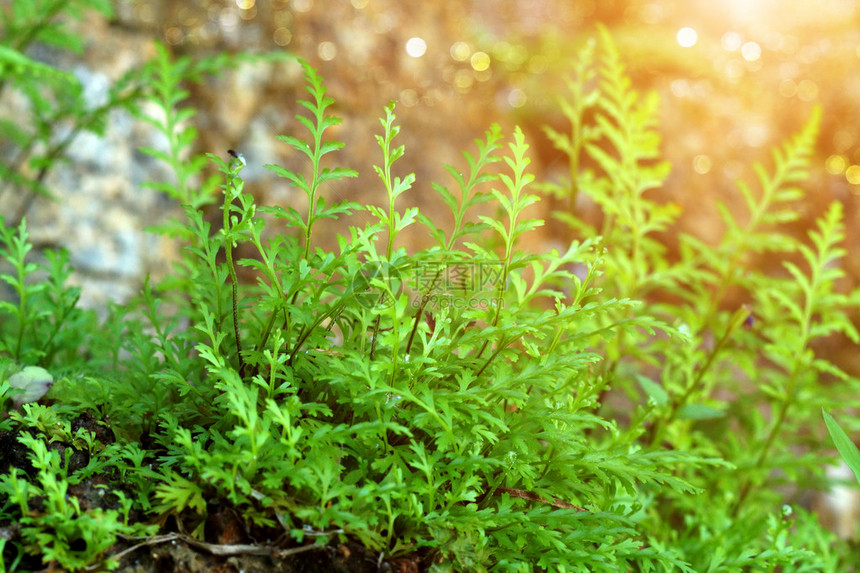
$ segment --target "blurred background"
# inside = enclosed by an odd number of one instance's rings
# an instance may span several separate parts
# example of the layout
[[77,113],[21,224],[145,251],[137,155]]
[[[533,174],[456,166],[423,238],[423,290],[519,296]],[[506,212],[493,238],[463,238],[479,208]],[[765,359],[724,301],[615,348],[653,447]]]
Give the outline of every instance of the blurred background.
[[[860,275],[860,141],[860,13],[854,1],[729,0],[721,3],[679,0],[421,0],[115,0],[113,19],[92,15],[71,25],[86,38],[81,56],[36,45],[30,56],[74,72],[84,84],[87,97],[97,102],[113,81],[154,55],[153,40],[161,41],[178,57],[219,53],[286,51],[308,60],[322,74],[343,123],[329,134],[347,144],[336,160],[361,175],[324,191],[330,198],[382,203],[385,192],[370,165],[382,161],[375,139],[384,106],[394,98],[406,155],[395,166],[396,176],[416,172],[417,183],[404,199],[439,221],[448,216],[434,197],[430,182],[453,184],[442,165],[466,166],[460,155],[495,122],[508,134],[520,124],[531,146],[532,170],[539,180],[552,180],[568,169],[563,154],[553,148],[543,131],[544,124],[568,132],[557,103],[581,45],[596,34],[597,23],[607,26],[619,48],[636,90],[659,92],[664,156],[674,166],[667,184],[651,199],[676,202],[683,210],[678,229],[715,242],[724,231],[713,201],[740,204],[734,180],[755,181],[750,165],[757,160],[772,170],[770,149],[801,129],[816,104],[823,107],[822,129],[797,232],[800,236],[833,199],[845,204],[849,256],[845,264],[855,286]],[[46,183],[59,200],[38,199],[26,212],[38,244],[66,246],[71,252],[87,305],[98,306],[107,298],[123,301],[135,293],[144,275],[167,272],[175,247],[142,230],[178,213],[175,204],[141,184],[170,177],[164,166],[137,151],[138,145],[164,146],[158,133],[120,111],[112,116],[104,139],[85,134],[75,139],[70,162],[56,169]],[[247,187],[263,202],[302,207],[302,194],[262,168],[267,162],[305,170],[304,160],[275,138],[278,134],[304,135],[293,116],[301,110],[296,101],[306,96],[300,68],[295,63],[247,64],[193,86],[186,105],[194,108],[200,137],[196,151],[221,154],[234,147],[245,155]],[[526,240],[528,249],[561,247],[560,226],[549,225]],[[15,97],[4,94],[0,107],[3,117],[19,113]],[[0,196],[2,213],[19,210],[19,197]],[[538,215],[547,220],[554,201],[545,199]],[[421,244],[427,237],[414,233],[406,239]],[[338,226],[323,227],[332,240]]]

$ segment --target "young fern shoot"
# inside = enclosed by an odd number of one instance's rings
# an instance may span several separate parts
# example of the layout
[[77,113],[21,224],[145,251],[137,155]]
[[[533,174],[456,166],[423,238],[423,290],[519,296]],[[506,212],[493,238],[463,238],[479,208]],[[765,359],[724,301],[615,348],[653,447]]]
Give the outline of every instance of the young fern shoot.
[[[503,297],[510,272],[522,265],[522,261],[514,261],[514,247],[519,236],[542,225],[544,221],[537,219],[520,220],[520,216],[525,208],[539,200],[537,196],[525,192],[525,188],[534,180],[534,175],[525,172],[531,160],[525,155],[528,149],[522,130],[518,126],[514,132],[514,141],[508,144],[512,156],[505,156],[504,161],[511,170],[513,177],[503,173],[498,176],[506,188],[506,193],[494,188],[491,193],[507,216],[507,226],[500,221],[488,216],[480,216],[480,220],[499,235],[504,249],[501,272],[496,287],[497,304],[490,323],[493,328],[498,325],[501,314]],[[490,341],[486,339],[476,357],[480,358]]]
[[38,290],[42,289],[44,285],[32,287],[28,285],[29,277],[39,268],[35,263],[27,262],[27,255],[32,249],[27,228],[26,219],[22,219],[20,223],[16,229],[4,227],[0,218],[0,245],[3,249],[0,253],[6,261],[12,265],[15,270],[15,275],[3,274],[1,278],[13,288],[18,299],[17,305],[0,299],[0,316],[8,314],[14,317],[15,329],[14,344],[4,348],[0,347],[0,351],[9,351],[15,360],[21,361],[25,359],[25,338],[36,316],[36,311],[31,300]]
[[[375,170],[385,186],[387,198],[387,210],[370,204],[367,209],[377,217],[387,230],[387,242],[382,271],[387,274],[399,267],[399,256],[395,257],[393,245],[397,235],[405,228],[415,221],[418,211],[416,207],[409,208],[402,214],[396,211],[395,204],[398,197],[411,188],[415,180],[415,174],[411,173],[403,178],[392,176],[391,170],[394,163],[403,156],[405,148],[403,145],[393,147],[393,141],[400,131],[400,127],[394,124],[396,117],[394,113],[395,103],[393,100],[385,109],[385,118],[380,120],[384,130],[383,135],[375,135],[376,139],[383,153],[383,166],[374,165]],[[379,314],[376,319],[372,335],[370,355],[372,357],[377,343],[382,316]],[[393,326],[396,330],[399,326],[396,304],[392,304]],[[368,253],[373,251],[373,245],[367,242]],[[398,293],[391,292],[391,296],[396,297]],[[396,369],[392,367],[392,375]]]
[[356,177],[358,173],[353,170],[344,168],[326,168],[321,165],[322,157],[345,146],[341,141],[322,141],[326,130],[341,123],[341,119],[328,113],[328,109],[334,102],[333,98],[326,96],[327,89],[315,69],[305,62],[302,63],[308,85],[304,88],[312,95],[312,100],[302,100],[298,103],[311,112],[312,120],[300,114],[294,117],[310,134],[313,141],[309,144],[294,136],[283,135],[278,138],[287,143],[294,149],[307,157],[311,164],[310,178],[277,165],[265,165],[274,173],[289,180],[306,194],[308,201],[308,211],[307,218],[303,219],[294,210],[286,211],[280,208],[271,209],[277,216],[283,217],[300,228],[304,236],[304,259],[308,259],[310,252],[310,244],[313,227],[317,220],[324,217],[331,217],[352,207],[352,204],[346,204],[339,209],[327,208],[325,201],[320,201],[319,192],[321,185],[329,181],[335,181],[347,177]]
[[586,122],[588,114],[592,113],[601,96],[599,89],[592,89],[592,85],[598,74],[594,67],[596,47],[596,42],[591,38],[577,54],[571,76],[565,80],[570,95],[566,98],[558,97],[557,102],[563,115],[570,123],[570,134],[562,133],[548,126],[544,126],[544,131],[555,147],[566,155],[568,160],[568,179],[559,183],[544,183],[539,185],[551,194],[568,201],[568,210],[553,214],[561,220],[567,223],[572,237],[573,230],[583,224],[577,217],[577,204],[582,184],[581,162],[584,146],[598,138],[597,127]]
[[392,177],[391,170],[394,163],[404,155],[405,146],[392,147],[393,139],[399,134],[400,126],[394,125],[395,116],[394,112],[395,102],[391,101],[385,109],[386,118],[379,120],[384,129],[383,135],[375,135],[376,139],[383,153],[383,166],[374,165],[375,170],[385,186],[387,197],[387,212],[375,206],[369,206],[370,211],[385,224],[387,231],[387,244],[385,259],[391,264],[393,253],[393,245],[397,234],[404,228],[414,222],[418,209],[414,207],[410,208],[402,215],[395,210],[395,202],[397,198],[411,187],[415,180],[415,173],[410,173],[405,178]]
[[469,168],[467,176],[453,166],[445,165],[446,170],[453,177],[459,188],[459,198],[441,184],[433,182],[433,188],[453,214],[453,224],[449,234],[423,214],[418,214],[418,218],[430,231],[431,236],[436,239],[439,249],[435,255],[444,259],[421,293],[421,299],[414,315],[412,328],[407,343],[405,353],[410,353],[421,320],[424,315],[426,307],[440,279],[450,265],[457,264],[464,253],[455,248],[464,238],[481,232],[487,228],[485,224],[467,220],[469,210],[489,200],[490,194],[478,190],[479,186],[497,179],[497,175],[486,172],[487,168],[501,159],[494,154],[501,146],[502,135],[498,124],[493,124],[485,134],[485,140],[475,139],[478,150],[477,157],[464,150],[463,155]]

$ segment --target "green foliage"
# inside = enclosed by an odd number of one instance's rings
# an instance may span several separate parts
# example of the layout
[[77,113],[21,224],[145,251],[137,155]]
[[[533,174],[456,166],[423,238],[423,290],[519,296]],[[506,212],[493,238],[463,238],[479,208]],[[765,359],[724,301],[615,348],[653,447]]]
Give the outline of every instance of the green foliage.
[[[820,488],[824,466],[819,449],[823,430],[811,412],[816,408],[835,409],[854,406],[858,381],[813,352],[816,343],[839,335],[856,344],[859,335],[847,316],[860,304],[860,292],[841,292],[844,229],[841,205],[834,202],[819,219],[806,244],[794,237],[788,224],[796,220],[821,115],[817,107],[801,131],[773,152],[773,169],[754,165],[759,190],[740,180],[737,185],[746,211],[734,212],[722,203],[717,204],[726,230],[720,243],[711,246],[692,236],[681,234],[679,252],[672,261],[658,239],[679,213],[677,206],[655,204],[645,193],[658,187],[669,171],[657,159],[656,98],[633,91],[605,29],[598,44],[584,46],[571,89],[577,100],[561,106],[573,129],[570,136],[548,131],[555,144],[570,157],[572,179],[547,186],[557,195],[573,197],[581,192],[603,208],[604,217],[600,229],[576,218],[571,211],[557,216],[585,236],[600,236],[606,251],[602,285],[604,295],[645,297],[646,304],[636,312],[666,321],[683,339],[628,332],[606,343],[604,375],[635,409],[634,413],[604,409],[605,415],[627,420],[624,440],[725,460],[726,465],[697,475],[681,472],[693,485],[711,493],[707,504],[670,490],[662,492],[649,512],[650,544],[675,548],[696,571],[771,569],[780,564],[834,571],[822,554],[797,551],[812,542],[796,528],[774,531],[774,520],[766,529],[758,516],[772,514],[780,502],[779,487]],[[770,269],[755,255],[784,260],[781,273]],[[583,117],[594,117],[594,125],[583,125]],[[795,519],[810,519],[800,511]]]
[[857,479],[860,484],[860,451],[838,424],[826,411],[822,410],[826,426],[840,454]]
[[[87,466],[75,471],[68,469],[76,450],[68,446],[62,459],[58,449],[49,448],[46,434],[20,434],[18,441],[29,450],[29,458],[35,474],[33,478],[16,468],[0,478],[0,495],[4,495],[6,507],[5,515],[10,507],[18,509],[24,551],[40,554],[44,564],[57,563],[69,570],[80,570],[102,557],[103,552],[116,543],[118,534],[130,536],[154,533],[155,527],[129,523],[129,515],[133,502],[120,491],[110,492],[120,509],[82,508],[80,498],[69,494],[69,487],[80,483],[87,476],[104,467],[100,462],[103,456],[98,453],[100,444],[85,432],[80,431],[73,437],[65,421],[65,439],[74,444],[83,443],[92,456]],[[27,406],[25,415],[15,415],[16,421],[25,427],[32,424],[37,425],[37,414]],[[109,557],[104,564],[106,568],[112,569],[118,564]],[[38,510],[29,509],[38,505]]]
[[78,52],[82,49],[82,39],[79,35],[64,29],[62,18],[81,19],[86,11],[95,10],[106,16],[113,15],[111,3],[107,0],[13,0],[0,14],[0,21],[3,32],[3,44],[17,51],[23,51],[33,43],[40,43]]
[[[0,493],[7,497],[7,503],[17,505],[21,513],[20,523],[25,551],[36,551],[42,555],[42,561],[46,564],[55,562],[70,570],[80,570],[101,557],[102,553],[116,542],[118,535],[152,534],[154,528],[128,524],[128,516],[132,503],[122,492],[114,492],[121,510],[105,510],[99,507],[82,511],[79,498],[68,494],[69,486],[79,482],[79,478],[67,470],[72,449],[66,449],[67,457],[62,461],[58,450],[49,450],[43,440],[23,433],[18,440],[32,451],[30,459],[36,472],[35,479],[30,480],[15,467],[10,474],[0,478]],[[37,498],[42,505],[41,511],[32,512],[28,508]],[[112,570],[117,563],[108,558],[104,565]]]
[[[146,186],[165,194],[183,205],[199,208],[212,202],[217,185],[217,176],[202,179],[203,172],[208,162],[205,155],[193,153],[193,145],[197,138],[197,131],[191,122],[197,112],[192,107],[180,107],[190,94],[185,86],[190,82],[201,83],[208,77],[244,63],[282,60],[290,57],[284,54],[245,54],[231,55],[224,53],[197,59],[187,57],[173,58],[163,44],[156,43],[156,56],[140,70],[135,70],[135,76],[145,90],[141,97],[151,106],[145,113],[140,105],[133,108],[135,115],[158,130],[165,137],[167,150],[144,146],[140,151],[167,164],[175,175],[175,182],[150,182]],[[187,238],[188,234],[183,227],[173,224],[158,228],[160,232]]]
[[[290,220],[300,236],[276,236],[267,243],[262,238],[266,219],[259,217],[240,180],[241,161],[212,158],[225,175],[225,224],[214,237],[192,209],[187,211],[202,247],[190,250],[197,263],[192,299],[198,341],[195,347],[215,391],[209,412],[192,427],[174,413],[163,412],[160,439],[168,452],[156,509],[181,515],[199,535],[205,520],[205,500],[211,496],[226,499],[256,526],[281,527],[299,543],[311,532],[320,539],[346,535],[357,538],[372,550],[396,555],[422,548],[465,567],[471,560],[439,540],[472,539],[485,545],[483,561],[501,565],[541,560],[549,567],[568,562],[567,549],[575,540],[585,560],[595,539],[608,536],[607,568],[633,557],[619,558],[611,547],[617,543],[632,554],[626,516],[602,513],[612,502],[599,484],[633,493],[638,483],[664,483],[690,491],[684,480],[671,477],[663,468],[680,459],[692,467],[710,462],[681,455],[650,454],[637,457],[627,448],[596,448],[571,436],[611,427],[592,412],[595,402],[575,397],[596,357],[585,348],[589,337],[580,327],[598,312],[633,304],[628,301],[594,301],[593,271],[583,281],[564,268],[589,257],[594,241],[573,244],[567,252],[535,257],[517,249],[517,238],[540,222],[521,218],[521,210],[538,199],[528,192],[527,147],[518,130],[506,158],[492,156],[501,136],[495,127],[479,145],[479,161],[467,154],[472,174],[459,180],[467,207],[473,186],[501,182],[489,191],[506,209],[507,226],[485,218],[483,226],[459,225],[444,248],[410,255],[394,245],[398,231],[417,221],[415,208],[398,214],[394,201],[410,187],[414,176],[394,177],[392,167],[405,150],[391,144],[397,133],[393,104],[387,108],[379,143],[384,157],[377,171],[389,196],[387,208],[367,207],[379,222],[340,238],[341,253],[308,253],[314,219],[356,207],[332,206],[317,191],[320,177],[332,180],[351,171],[318,168],[321,151],[339,149],[340,143],[321,141],[330,103],[315,72],[305,67],[312,100],[303,103],[314,119],[303,121],[315,142],[286,138],[296,149],[306,149],[312,161],[310,178],[281,168],[273,169],[306,191],[311,206],[307,216],[275,207],[258,211]],[[220,286],[232,274],[230,250],[240,243],[252,243],[260,258],[238,261],[259,271],[258,289],[243,288],[246,297],[225,294]],[[471,273],[492,272],[492,277],[460,294],[470,305],[435,305],[430,297],[451,296],[451,286],[438,278],[458,266]],[[558,500],[593,501],[592,519],[566,501],[530,509],[533,501],[510,493],[524,492]],[[419,260],[434,275],[416,314],[409,293],[424,269],[409,264]],[[479,244],[483,228],[494,228],[503,239],[503,259]],[[487,175],[482,168],[503,159],[512,174]],[[594,537],[579,540],[574,532],[582,521],[593,521]],[[486,528],[502,531],[525,518],[523,528],[515,534],[487,535]],[[445,237],[445,232],[424,218],[434,237]],[[374,238],[385,233],[385,253],[378,252]],[[454,239],[469,247],[468,253],[456,250]],[[221,262],[213,243],[226,249]],[[569,296],[558,288],[564,283],[574,290]],[[464,212],[457,206],[454,217],[463,222]],[[581,476],[593,476],[586,487]],[[519,359],[524,350],[532,360]]]
[[87,132],[102,135],[106,127],[108,115],[114,109],[131,107],[139,98],[142,88],[131,71],[109,88],[105,102],[93,103],[86,101],[80,80],[73,75],[36,61],[26,55],[27,49],[35,43],[48,44],[60,49],[79,52],[83,46],[80,36],[64,28],[68,18],[80,19],[86,11],[96,10],[109,17],[114,10],[107,0],[14,0],[10,6],[0,10],[0,95],[9,90],[18,93],[29,103],[29,117],[0,118],[0,135],[13,148],[0,159],[0,195],[9,192],[22,195],[15,212],[6,223],[16,226],[38,195],[52,197],[44,182],[50,171],[64,156],[68,148],[80,133]]
[[[851,554],[785,491],[822,485],[824,433],[816,412],[855,406],[856,380],[814,353],[815,343],[837,333],[858,342],[846,311],[859,306],[860,294],[839,291],[844,235],[841,207],[832,205],[803,242],[787,234],[809,165],[820,113],[774,154],[774,167],[756,166],[760,190],[739,182],[745,213],[720,207],[727,232],[716,246],[685,235],[674,255],[660,241],[680,212],[652,198],[670,169],[660,160],[656,95],[635,93],[608,32],[582,50],[560,107],[571,123],[570,134],[546,131],[570,161],[569,179],[541,186],[570,202],[559,218],[570,224],[572,241],[561,252],[527,253],[520,239],[544,223],[528,216],[538,199],[525,136],[518,127],[507,141],[495,124],[449,172],[455,186],[431,185],[452,216],[442,223],[406,206],[416,175],[396,173],[403,154],[394,102],[383,109],[377,166],[385,204],[332,203],[328,191],[356,172],[333,163],[344,144],[329,138],[338,122],[321,76],[303,63],[308,95],[296,120],[305,131],[281,139],[309,160],[306,172],[267,166],[306,194],[308,210],[259,205],[244,187],[242,154],[192,156],[195,133],[183,81],[200,79],[227,60],[173,59],[162,46],[139,78],[145,96],[161,113],[143,118],[167,137],[167,150],[144,150],[173,168],[173,179],[151,185],[183,205],[185,218],[157,229],[182,241],[184,250],[173,274],[158,285],[148,279],[130,308],[111,307],[103,322],[77,308],[66,255],[54,252],[35,263],[25,224],[0,219],[0,254],[10,270],[0,273],[14,297],[0,303],[0,402],[8,410],[19,365],[40,366],[57,380],[46,405],[26,404],[0,421],[0,429],[28,451],[0,480],[0,524],[20,523],[20,534],[0,546],[12,570],[36,556],[45,564],[77,571],[106,562],[118,536],[152,535],[166,522],[206,542],[208,519],[228,507],[258,539],[278,539],[279,547],[321,547],[351,538],[385,560],[411,555],[432,571],[846,571]],[[333,251],[316,246],[315,223],[359,212],[368,213],[364,225],[344,226]],[[71,488],[94,483],[103,484],[113,506],[86,506]],[[432,247],[410,251],[398,237],[408,227],[429,233]],[[604,210],[599,225],[580,218],[574,207],[587,197]],[[220,189],[222,217],[216,230],[202,211]],[[19,54],[0,50],[0,63],[42,69]],[[786,260],[778,273],[755,264],[755,253]],[[486,202],[499,208],[496,218],[475,213]],[[252,283],[239,281],[240,265],[254,275]]]
[[329,168],[322,167],[321,163],[323,156],[343,148],[343,143],[338,141],[322,141],[326,130],[341,123],[341,119],[327,113],[327,109],[334,103],[333,99],[325,95],[327,91],[316,71],[307,64],[303,63],[307,83],[306,90],[311,94],[312,100],[300,101],[301,105],[311,112],[312,120],[299,114],[295,117],[309,133],[312,142],[308,143],[292,136],[280,136],[279,139],[287,143],[297,151],[305,155],[311,161],[312,171],[309,178],[300,173],[295,173],[276,165],[267,165],[269,169],[279,176],[287,179],[306,194],[309,207],[306,219],[294,210],[287,211],[275,209],[271,211],[276,217],[283,218],[304,231],[304,258],[310,255],[310,240],[313,227],[316,221],[322,218],[336,218],[342,214],[347,214],[358,205],[353,204],[329,205],[319,193],[320,186],[324,183],[358,175],[355,171],[339,167]]
[[25,219],[15,228],[8,228],[0,217],[0,259],[8,264],[11,272],[0,275],[0,281],[10,286],[14,294],[12,301],[0,301],[0,357],[8,357],[23,364],[47,367],[54,364],[61,364],[68,368],[80,366],[80,345],[85,345],[90,337],[98,330],[94,313],[84,311],[76,306],[79,296],[79,289],[65,285],[71,273],[67,254],[63,251],[46,251],[44,262],[36,263],[27,260],[32,249]]
[[[30,58],[25,52],[34,42],[80,53],[83,45],[80,35],[64,28],[69,19],[79,19],[88,11],[95,10],[108,17],[113,16],[113,4],[106,0],[14,0],[8,9],[0,9],[0,94],[7,90],[20,94],[29,104],[29,117],[0,118],[0,135],[13,149],[0,158],[0,194],[22,195],[16,210],[6,223],[15,226],[32,205],[36,196],[53,197],[44,182],[51,170],[61,161],[77,136],[85,132],[103,136],[111,111],[125,109],[157,128],[167,137],[167,151],[146,147],[142,152],[168,162],[178,177],[175,185],[151,184],[181,202],[199,206],[209,202],[215,183],[196,184],[206,163],[205,156],[191,156],[189,148],[196,139],[196,130],[187,123],[195,115],[192,109],[178,107],[188,94],[181,82],[200,82],[207,76],[246,62],[282,60],[288,57],[284,54],[222,54],[197,60],[188,57],[172,60],[164,46],[157,45],[157,56],[141,69],[131,69],[112,85],[103,101],[95,103],[86,100],[81,82],[77,77]],[[150,102],[161,115],[154,117],[143,112],[143,101]],[[167,224],[165,229],[181,234],[181,230]]]

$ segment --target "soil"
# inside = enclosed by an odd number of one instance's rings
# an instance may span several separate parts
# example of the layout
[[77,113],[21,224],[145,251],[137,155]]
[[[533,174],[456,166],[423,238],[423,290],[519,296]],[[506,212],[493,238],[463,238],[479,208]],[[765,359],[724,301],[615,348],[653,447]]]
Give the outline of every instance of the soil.
[[214,555],[211,551],[231,551],[229,545],[211,545],[207,550],[200,544],[191,545],[185,540],[164,536],[164,542],[143,546],[119,542],[114,549],[121,551],[136,548],[123,556],[116,571],[124,573],[147,573],[156,572],[187,573],[207,572],[228,573],[238,572],[251,573],[279,572],[284,573],[304,572],[367,573],[380,571],[398,573],[417,573],[424,570],[418,557],[400,559],[393,561],[383,561],[359,544],[352,542],[323,546],[317,549],[292,553],[296,549],[273,550],[267,556],[241,552],[243,547],[249,551],[270,549],[263,546],[241,546],[234,555]]
[[[159,535],[152,538],[122,539],[106,551],[104,557],[113,556],[119,560],[119,566],[112,571],[122,573],[272,573],[369,573],[373,572],[416,573],[427,570],[432,556],[418,553],[390,560],[352,540],[336,540],[325,545],[308,540],[298,545],[280,530],[254,529],[253,536],[258,539],[272,539],[276,541],[263,543],[251,539],[240,515],[227,505],[219,507],[210,504],[203,541],[181,533],[182,524],[171,518],[165,522]],[[69,495],[76,497],[82,511],[99,507],[105,509],[118,509],[117,496],[105,495],[105,486],[116,489],[109,476],[98,474],[69,488]],[[28,457],[29,450],[18,442],[18,433],[0,431],[0,475],[8,473],[13,466],[33,477],[36,472]],[[92,416],[84,414],[72,421],[72,431],[83,428],[91,431],[102,444],[113,442],[112,434]],[[20,523],[0,523],[0,538],[6,539],[7,553],[16,541],[22,542]],[[18,571],[33,571],[58,572],[64,569],[49,565],[46,569],[40,556],[28,556],[18,564]],[[68,462],[70,473],[89,464],[89,454],[75,449]],[[62,460],[69,445],[55,441],[48,446],[59,452]],[[147,518],[142,513],[131,512],[130,522]],[[85,571],[105,571],[101,564],[96,564]],[[34,512],[41,511],[38,501],[29,508]],[[9,562],[13,555],[4,553],[4,562]]]

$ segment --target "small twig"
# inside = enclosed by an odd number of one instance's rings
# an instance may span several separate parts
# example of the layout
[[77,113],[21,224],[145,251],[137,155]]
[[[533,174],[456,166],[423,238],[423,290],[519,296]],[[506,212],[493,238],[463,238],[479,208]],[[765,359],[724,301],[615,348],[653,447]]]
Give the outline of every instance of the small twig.
[[557,498],[553,499],[552,501],[541,497],[536,493],[523,490],[499,487],[496,491],[495,495],[506,493],[513,497],[516,497],[532,501],[551,504],[554,507],[565,509],[573,509],[579,512],[584,512],[588,511],[587,509],[571,504]]
[[[199,541],[185,535],[177,533],[172,533],[164,535],[155,536],[111,556],[114,559],[119,559],[126,555],[146,546],[156,545],[178,540],[198,549],[204,550],[215,556],[256,555],[265,555],[277,558],[281,558],[320,548],[318,544],[314,543],[289,549],[280,549],[276,547],[263,545],[231,544],[212,544]],[[94,571],[100,568],[101,564],[86,567],[85,571]],[[127,540],[135,540],[141,538],[135,538],[120,536]]]

